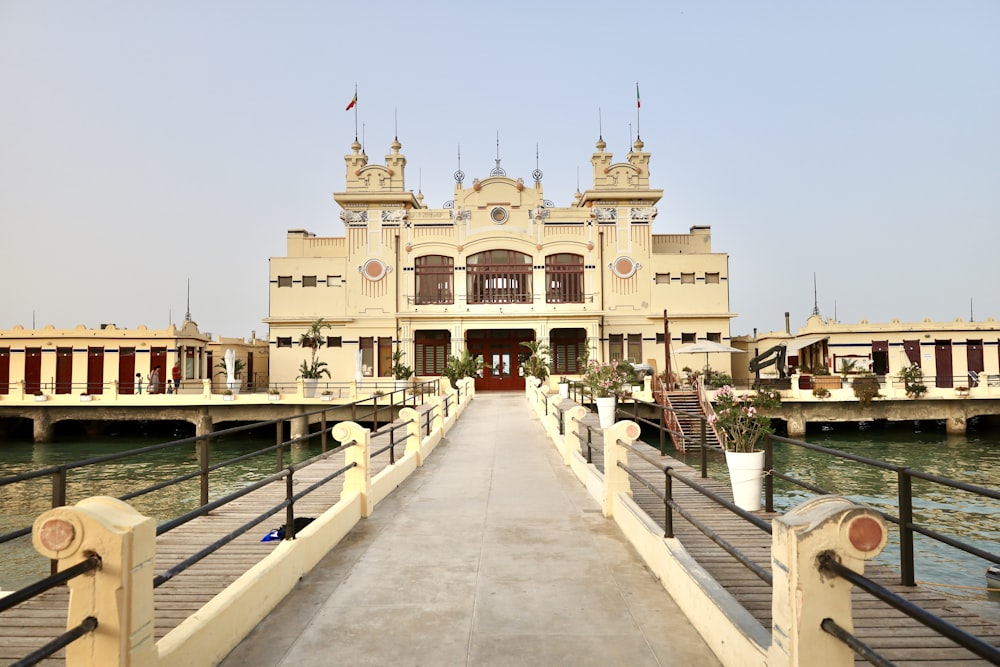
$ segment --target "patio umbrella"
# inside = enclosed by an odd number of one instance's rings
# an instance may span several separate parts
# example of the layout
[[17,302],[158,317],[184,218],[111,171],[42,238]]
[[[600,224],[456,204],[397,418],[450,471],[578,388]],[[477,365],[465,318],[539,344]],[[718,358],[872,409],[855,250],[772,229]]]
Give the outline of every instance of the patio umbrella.
[[235,375],[235,351],[232,349],[227,349],[224,355],[224,362],[226,370],[227,380],[227,386],[231,388],[235,383],[236,380]]
[[685,345],[674,349],[674,352],[680,354],[687,354],[704,353],[706,356],[706,368],[708,365],[708,355],[711,353],[739,353],[745,351],[730,346],[707,340]]
[[356,382],[362,382],[363,377],[362,352],[359,348],[355,354],[355,378]]

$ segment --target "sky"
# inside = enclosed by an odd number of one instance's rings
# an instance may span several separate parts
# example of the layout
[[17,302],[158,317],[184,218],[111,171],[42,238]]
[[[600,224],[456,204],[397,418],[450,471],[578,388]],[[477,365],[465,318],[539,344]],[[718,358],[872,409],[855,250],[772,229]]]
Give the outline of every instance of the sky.
[[685,233],[694,225],[711,226],[713,251],[728,253],[733,335],[783,329],[787,310],[793,332],[805,323],[815,304],[823,315],[847,323],[1000,318],[997,292],[1000,233],[1000,4],[994,0],[736,1],[591,2],[313,2],[0,0],[0,329],[21,325],[161,327],[182,322],[187,306],[201,330],[224,336],[266,336],[268,257],[284,255],[287,229],[304,228],[323,237],[344,235],[333,193],[345,189],[345,157],[355,136],[355,114],[344,110],[357,85],[359,130],[371,163],[382,164],[396,135],[407,158],[406,183],[435,208],[452,198],[459,151],[467,181],[488,176],[498,153],[507,175],[530,182],[532,169],[541,168],[545,197],[562,207],[591,185],[590,157],[600,135],[621,162],[638,131],[651,156],[651,187],[664,189],[654,233]]

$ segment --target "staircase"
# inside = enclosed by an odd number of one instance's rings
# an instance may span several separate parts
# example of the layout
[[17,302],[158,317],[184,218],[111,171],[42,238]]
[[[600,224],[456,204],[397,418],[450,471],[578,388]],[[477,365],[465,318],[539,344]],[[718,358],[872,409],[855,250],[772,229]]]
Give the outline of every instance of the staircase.
[[[671,408],[674,412],[665,411],[665,417],[668,425],[671,421],[671,414],[677,418],[670,427],[672,431],[676,431],[682,435],[671,434],[676,449],[682,452],[689,448],[694,449],[698,447],[701,435],[701,424],[704,413],[698,398],[698,394],[693,391],[672,391],[665,393],[666,405]],[[706,447],[722,452],[723,448],[711,426],[706,426]]]

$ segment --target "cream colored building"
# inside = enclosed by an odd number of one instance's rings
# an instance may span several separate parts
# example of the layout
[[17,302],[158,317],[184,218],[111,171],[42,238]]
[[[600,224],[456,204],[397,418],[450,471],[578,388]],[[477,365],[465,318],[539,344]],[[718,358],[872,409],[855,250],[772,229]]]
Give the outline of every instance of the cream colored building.
[[[518,364],[529,352],[519,343],[538,339],[551,345],[553,376],[575,374],[583,350],[598,360],[628,359],[664,367],[664,311],[669,313],[669,331],[674,344],[708,339],[726,343],[730,335],[728,255],[712,251],[710,228],[693,226],[687,233],[654,234],[652,227],[663,192],[650,186],[650,156],[639,139],[622,162],[615,162],[601,139],[591,157],[592,185],[565,207],[556,206],[543,195],[542,172],[536,169],[527,181],[505,174],[499,161],[488,175],[469,181],[461,171],[455,173],[454,199],[437,209],[425,205],[422,194],[405,189],[406,159],[395,139],[383,165],[371,163],[356,139],[346,157],[346,189],[334,194],[345,227],[340,234],[319,235],[298,228],[287,233],[287,255],[270,259],[270,368],[272,382],[292,382],[308,352],[297,344],[302,333],[319,317],[329,324],[329,346],[319,351],[336,381],[389,376],[393,351],[400,348],[419,378],[443,374],[447,357],[467,348],[490,365],[476,384],[478,389],[514,389],[524,387]],[[712,363],[728,371],[727,356]]]
[[[24,394],[137,394],[137,375],[141,378],[143,394],[149,391],[149,375],[154,368],[159,368],[161,384],[170,378],[173,364],[179,361],[182,371],[182,380],[199,380],[210,376],[209,337],[199,331],[195,322],[186,321],[179,329],[174,325],[158,330],[141,325],[133,329],[120,329],[111,323],[96,330],[79,325],[72,329],[56,329],[52,324],[39,329],[26,329],[20,324],[9,330],[0,330],[0,394],[11,394],[23,385]],[[201,392],[201,383],[197,382],[196,392]]]
[[[966,321],[960,318],[950,322],[936,322],[928,318],[920,322],[902,322],[896,319],[886,323],[872,323],[866,320],[855,323],[843,323],[812,314],[794,336],[787,332],[773,332],[758,336],[756,348],[760,353],[778,344],[787,345],[789,367],[795,366],[804,371],[814,371],[816,366],[826,367],[834,376],[839,373],[845,361],[859,371],[868,371],[895,379],[902,369],[912,364],[920,364],[927,385],[932,388],[951,388],[957,386],[975,386],[984,374],[990,382],[1000,382],[1000,323],[991,317],[981,321]],[[774,375],[772,366],[762,376]]]

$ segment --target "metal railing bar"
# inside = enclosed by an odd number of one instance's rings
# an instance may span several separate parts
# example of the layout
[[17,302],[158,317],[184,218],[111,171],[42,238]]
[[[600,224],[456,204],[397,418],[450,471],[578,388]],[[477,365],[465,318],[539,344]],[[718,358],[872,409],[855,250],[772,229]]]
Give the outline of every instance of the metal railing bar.
[[[153,587],[155,588],[168,581],[196,563],[247,532],[267,519],[289,506],[309,493],[314,491],[357,465],[355,462],[340,468],[301,491],[279,503],[257,517],[242,525],[235,530],[180,562],[160,575],[154,576]],[[279,478],[290,475],[291,469],[282,470]]]
[[855,572],[835,560],[829,552],[819,555],[819,567],[822,571],[839,576],[857,587],[953,641],[959,645],[996,664],[1000,664],[1000,649],[972,635],[879,585],[866,577]]
[[98,555],[94,554],[77,564],[57,573],[35,582],[23,588],[0,597],[0,612],[5,611],[48,590],[63,584],[71,579],[101,567],[101,559]]
[[76,626],[68,630],[25,657],[13,663],[9,667],[29,667],[54,654],[76,640],[97,629],[99,620],[92,616],[87,616]]
[[6,534],[0,535],[0,544],[8,542],[20,537],[30,534],[32,530],[31,526],[16,530]]
[[771,535],[772,531],[771,524],[756,516],[738,507],[733,503],[727,500],[723,497],[693,481],[683,476],[676,474],[671,474],[673,478],[681,482],[724,507],[765,532]]
[[894,663],[886,659],[865,643],[842,627],[830,618],[824,618],[820,625],[821,629],[838,639],[854,651],[854,653],[871,664],[881,667],[894,667]]
[[[737,549],[724,538],[706,524],[672,501],[670,506],[709,539],[719,546],[762,580],[769,585],[774,585],[771,573],[766,570]],[[684,481],[682,477],[672,474],[672,478]]]

